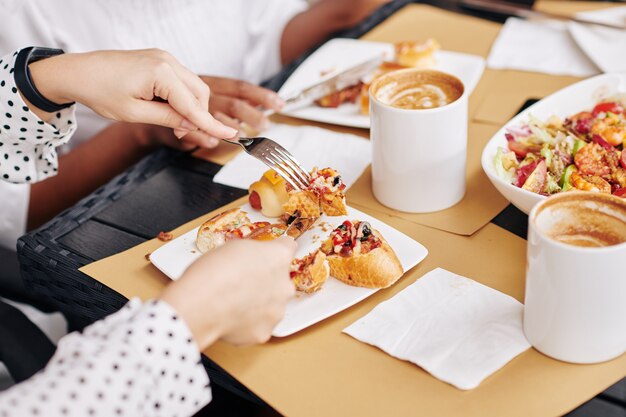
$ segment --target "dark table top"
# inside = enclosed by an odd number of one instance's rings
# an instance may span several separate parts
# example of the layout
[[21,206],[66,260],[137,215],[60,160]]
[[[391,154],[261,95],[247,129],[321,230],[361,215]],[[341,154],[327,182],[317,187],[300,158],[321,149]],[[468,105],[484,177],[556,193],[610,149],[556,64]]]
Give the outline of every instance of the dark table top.
[[[65,250],[78,255],[87,263],[122,251],[154,237],[161,231],[171,230],[184,223],[222,206],[246,194],[246,190],[238,189],[214,183],[212,178],[221,166],[212,163],[196,159],[188,155],[172,152],[167,157],[163,168],[140,183],[132,190],[113,200],[94,215],[80,219],[79,226],[56,238],[56,242]],[[626,416],[626,378],[614,386],[572,412],[572,416]],[[527,216],[514,207],[510,205],[494,218],[492,222],[521,237],[526,238]],[[503,17],[464,10],[457,0],[433,0],[425,2],[448,9],[501,21]],[[295,66],[288,68],[266,84],[275,89],[283,82]],[[348,36],[357,37],[382,20],[380,15],[376,21],[367,22]],[[401,1],[389,7],[385,14],[390,14],[407,1]],[[518,3],[528,4],[533,1],[519,0]]]

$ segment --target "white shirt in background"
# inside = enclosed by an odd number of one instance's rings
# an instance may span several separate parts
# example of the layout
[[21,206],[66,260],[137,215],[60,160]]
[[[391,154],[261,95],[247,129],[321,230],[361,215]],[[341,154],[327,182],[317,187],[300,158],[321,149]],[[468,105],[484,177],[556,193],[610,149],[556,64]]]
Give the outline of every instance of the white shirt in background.
[[[107,49],[133,49],[158,48],[168,51],[183,64],[198,74],[231,77],[258,83],[276,73],[280,68],[280,39],[286,23],[295,15],[307,8],[305,0],[0,0],[0,13],[2,24],[0,31],[0,56],[27,46],[60,47],[67,52],[79,52]],[[18,237],[25,233],[29,194],[29,185],[6,183],[0,179],[0,245],[13,249]],[[78,128],[71,142],[59,149],[63,153],[94,135],[111,123],[82,106],[77,107]]]

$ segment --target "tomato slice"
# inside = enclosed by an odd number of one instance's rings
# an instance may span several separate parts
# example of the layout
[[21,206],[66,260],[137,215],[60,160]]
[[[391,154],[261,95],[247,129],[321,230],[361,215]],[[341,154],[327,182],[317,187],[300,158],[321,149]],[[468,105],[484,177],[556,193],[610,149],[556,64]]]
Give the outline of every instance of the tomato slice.
[[529,145],[516,141],[513,135],[506,133],[505,136],[508,142],[508,148],[515,153],[518,158],[522,159],[526,157],[528,153],[539,154],[541,150],[541,145]]
[[626,198],[626,188],[620,188],[614,192],[613,195],[624,198]]
[[622,113],[625,109],[619,103],[613,102],[606,102],[604,103],[600,103],[595,106],[592,112],[594,117],[601,113],[605,113],[610,112],[616,114]]

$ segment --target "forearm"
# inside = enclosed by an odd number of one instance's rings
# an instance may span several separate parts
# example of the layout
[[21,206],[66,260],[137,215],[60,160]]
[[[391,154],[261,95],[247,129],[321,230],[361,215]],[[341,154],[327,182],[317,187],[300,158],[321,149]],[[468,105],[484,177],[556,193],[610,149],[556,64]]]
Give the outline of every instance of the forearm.
[[381,6],[391,0],[320,0],[311,6],[308,10],[297,15],[285,26],[281,40],[281,57],[283,65],[287,64],[295,59],[308,50],[324,41],[335,32],[354,26]]
[[120,173],[147,154],[154,146],[139,128],[140,125],[133,125],[122,123],[116,123],[111,125],[86,142],[78,146],[67,154],[60,157],[58,174],[43,181],[32,185],[29,205],[28,220],[28,229],[30,230],[39,226],[107,182],[114,176]]
[[342,15],[344,14],[329,1],[321,1],[314,4],[306,11],[294,16],[285,27],[281,39],[281,59],[283,66],[291,62],[311,48],[327,39],[331,34],[341,29],[344,25]]
[[45,369],[26,381],[0,394],[0,415],[37,415],[56,416],[77,415],[130,416],[191,416],[211,400],[211,394],[208,377],[201,363],[198,348],[185,322],[170,306],[163,302],[150,302],[143,305],[135,298],[118,312],[89,326],[82,334],[74,333],[61,339],[57,351]]

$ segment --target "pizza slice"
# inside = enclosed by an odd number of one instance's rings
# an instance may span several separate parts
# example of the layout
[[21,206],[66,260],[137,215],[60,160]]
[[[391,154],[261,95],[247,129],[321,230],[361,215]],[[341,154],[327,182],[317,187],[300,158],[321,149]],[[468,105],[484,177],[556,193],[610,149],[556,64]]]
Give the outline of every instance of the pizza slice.
[[352,221],[346,220],[342,224],[332,231],[329,237],[321,246],[321,250],[327,257],[330,268],[330,274],[334,277],[349,285],[372,288],[385,288],[396,282],[405,273],[394,251],[378,231],[372,228],[369,223],[361,221]]

